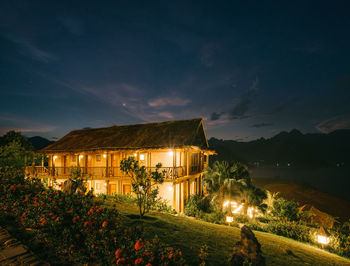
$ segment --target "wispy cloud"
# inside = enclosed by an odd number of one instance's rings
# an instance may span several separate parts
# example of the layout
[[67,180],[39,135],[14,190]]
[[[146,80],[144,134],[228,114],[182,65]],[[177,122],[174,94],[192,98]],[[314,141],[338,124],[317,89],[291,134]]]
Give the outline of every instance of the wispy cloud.
[[24,132],[43,133],[52,131],[57,128],[56,127],[51,125],[46,125],[40,122],[29,120],[31,119],[26,119],[26,118],[8,114],[1,114],[0,117],[0,135],[3,135],[7,132],[12,130],[17,131]]
[[284,101],[283,101],[274,107],[269,111],[265,114],[270,115],[271,115],[282,112],[283,111],[297,103],[301,100],[301,97],[297,96],[290,98]]
[[343,129],[350,129],[350,114],[343,114],[345,115],[341,115],[330,118],[323,121],[316,126],[316,129],[324,133],[329,133],[336,130]]
[[148,105],[152,107],[159,107],[176,106],[185,106],[192,102],[191,101],[190,99],[184,98],[177,96],[172,96],[174,97],[168,96],[170,97],[161,97],[154,99],[152,99],[148,101]]
[[18,37],[10,36],[6,36],[6,38],[19,46],[20,50],[20,51],[23,55],[28,56],[38,61],[44,62],[47,63],[51,61],[54,61],[58,59],[57,56],[40,48],[31,41],[27,39]]
[[268,127],[274,125],[273,123],[258,123],[251,126],[252,127],[259,128],[264,127]]

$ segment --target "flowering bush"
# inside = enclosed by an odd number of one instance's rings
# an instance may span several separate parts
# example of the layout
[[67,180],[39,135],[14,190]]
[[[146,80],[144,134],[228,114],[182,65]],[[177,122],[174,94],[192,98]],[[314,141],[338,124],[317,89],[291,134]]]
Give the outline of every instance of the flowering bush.
[[169,265],[182,265],[181,251],[176,251],[159,243],[158,239],[151,242],[143,239],[143,231],[139,228],[125,228],[121,225],[118,211],[114,208],[103,207],[101,203],[95,199],[91,192],[86,194],[82,192],[76,193],[66,193],[49,188],[47,190],[39,180],[29,179],[24,178],[24,171],[13,168],[0,169],[0,219],[4,222],[11,219],[15,221],[18,225],[31,230],[37,240],[41,241],[47,247],[55,250],[56,254],[66,261],[76,264],[85,264],[89,263],[107,265],[112,263],[145,265],[149,263],[157,265],[158,262]]

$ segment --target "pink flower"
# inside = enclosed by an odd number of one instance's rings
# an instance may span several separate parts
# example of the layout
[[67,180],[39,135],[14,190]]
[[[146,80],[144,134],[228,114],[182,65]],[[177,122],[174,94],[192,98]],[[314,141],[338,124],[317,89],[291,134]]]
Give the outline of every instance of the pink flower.
[[118,249],[115,253],[115,257],[117,260],[120,256],[122,252],[121,249]]

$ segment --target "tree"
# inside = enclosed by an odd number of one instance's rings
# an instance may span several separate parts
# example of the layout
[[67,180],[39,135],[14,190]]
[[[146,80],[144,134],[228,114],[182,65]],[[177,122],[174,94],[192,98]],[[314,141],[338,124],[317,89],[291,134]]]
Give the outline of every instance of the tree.
[[266,196],[265,192],[261,189],[257,188],[252,184],[247,166],[239,162],[234,162],[230,164],[225,161],[221,162],[217,161],[213,163],[213,167],[208,167],[205,172],[204,179],[204,183],[206,184],[208,192],[212,194],[217,195],[219,198],[220,209],[222,210],[223,204],[225,197],[228,193],[229,202],[231,202],[232,196],[239,195],[244,205],[242,210],[246,216],[249,205],[250,206],[255,206],[262,207],[262,203]]
[[123,159],[120,164],[120,167],[123,172],[130,177],[131,181],[132,189],[136,196],[137,200],[137,205],[139,209],[140,218],[142,218],[145,213],[149,212],[151,206],[154,202],[159,192],[158,185],[164,183],[165,171],[161,172],[159,171],[161,167],[160,163],[156,165],[155,171],[147,170],[145,166],[140,166],[138,161],[136,161],[134,157],[128,157],[127,159]]
[[14,141],[11,142],[3,146],[0,146],[0,167],[1,167],[5,168],[10,167],[18,169],[23,169],[25,165],[25,151],[23,147],[20,142]]
[[221,161],[215,161],[212,167],[207,167],[205,170],[203,181],[209,194],[213,195],[219,199],[219,207],[222,211],[225,195],[227,191],[227,187],[230,186],[230,182],[226,181],[232,176],[231,168],[228,162],[224,161],[220,162]]

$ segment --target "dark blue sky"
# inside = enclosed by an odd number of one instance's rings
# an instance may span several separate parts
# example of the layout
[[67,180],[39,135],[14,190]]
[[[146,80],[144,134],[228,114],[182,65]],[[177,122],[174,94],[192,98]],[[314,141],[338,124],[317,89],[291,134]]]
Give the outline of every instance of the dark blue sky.
[[350,1],[105,1],[0,1],[0,135],[11,129],[19,130],[30,136],[61,137],[72,129],[203,117],[208,137],[248,140],[263,136],[268,137],[281,131],[296,128],[304,132],[329,132],[336,129],[350,128]]

